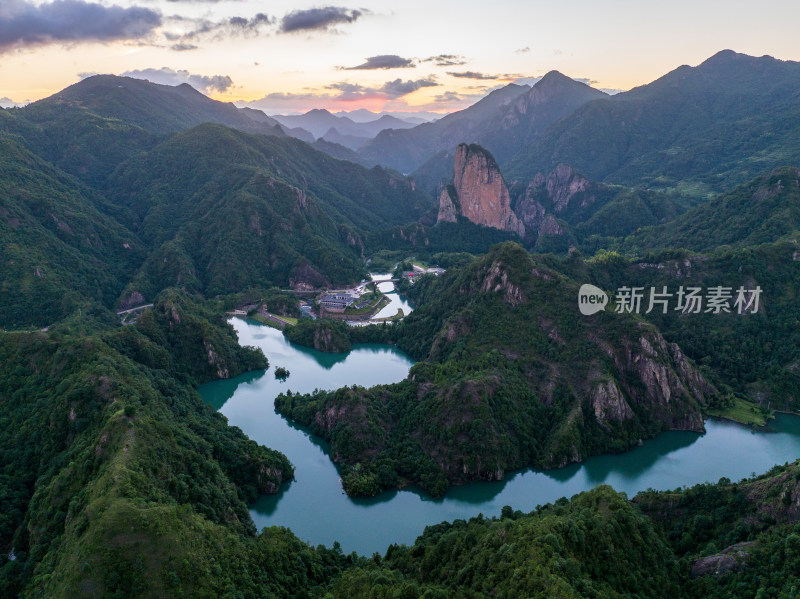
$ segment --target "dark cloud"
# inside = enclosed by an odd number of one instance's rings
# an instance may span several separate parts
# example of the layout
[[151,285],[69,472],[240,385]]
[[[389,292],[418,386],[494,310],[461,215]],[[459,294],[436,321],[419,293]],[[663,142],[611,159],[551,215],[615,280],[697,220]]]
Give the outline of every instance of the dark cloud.
[[35,4],[27,0],[3,0],[0,4],[0,51],[21,47],[62,42],[136,40],[146,37],[162,24],[162,17],[157,11],[137,6],[126,8],[76,0],[57,0],[42,4]]
[[285,15],[280,22],[280,32],[287,33],[314,30],[327,31],[332,27],[339,24],[352,23],[362,16],[363,10],[348,9],[343,7],[327,6],[303,10],[295,10]]
[[530,52],[530,48],[531,47],[528,46],[515,50],[515,53],[520,54],[525,54]]
[[466,71],[462,72],[447,72],[447,74],[453,77],[460,78],[464,78],[482,80],[494,80],[504,77],[501,75],[493,75],[470,71]]
[[433,62],[437,66],[458,66],[466,64],[467,62],[463,56],[448,54],[442,54],[422,59],[422,62]]
[[405,58],[395,55],[379,55],[366,58],[363,64],[352,67],[340,67],[341,70],[368,70],[389,69],[398,68],[415,67],[414,60]]
[[219,21],[214,21],[206,19],[196,19],[178,16],[169,17],[170,24],[184,30],[180,33],[165,32],[165,36],[169,41],[186,42],[203,38],[218,39],[229,38],[241,36],[246,37],[253,37],[258,35],[267,27],[275,23],[274,19],[263,13],[259,13],[250,19],[236,16]]
[[515,81],[524,77],[524,75],[507,73],[503,74],[487,74],[479,72],[469,71],[464,71],[462,72],[447,72],[447,74],[453,77],[480,80],[490,80],[511,81]]
[[177,43],[170,46],[170,49],[177,51],[188,51],[193,50],[199,48],[196,45],[187,43]]
[[434,97],[435,102],[445,103],[458,102],[464,98],[459,94],[452,91],[448,91],[441,94],[439,94]]
[[186,83],[203,93],[224,92],[233,86],[233,82],[230,76],[224,75],[204,76],[206,75],[193,74],[185,70],[176,70],[166,67],[158,69],[150,68],[138,70],[126,71],[120,75],[141,79],[145,79],[155,83],[174,86]]
[[424,87],[432,87],[440,85],[436,81],[429,77],[424,79],[402,81],[402,79],[398,79],[385,83],[378,91],[391,98],[395,98],[407,95]]
[[340,95],[331,97],[335,100],[348,101],[369,98],[374,98],[393,99],[407,95],[424,87],[430,87],[439,85],[432,77],[422,79],[405,81],[401,79],[386,82],[382,87],[368,87],[358,84],[343,82],[334,83],[326,86],[326,89],[339,91]]
[[361,85],[347,82],[338,82],[326,86],[326,89],[334,89],[340,91],[344,93],[352,93],[363,92],[369,89]]
[[241,17],[231,17],[228,22],[228,26],[235,30],[244,31],[254,31],[265,25],[269,25],[274,23],[274,19],[263,13],[259,13],[249,19]]

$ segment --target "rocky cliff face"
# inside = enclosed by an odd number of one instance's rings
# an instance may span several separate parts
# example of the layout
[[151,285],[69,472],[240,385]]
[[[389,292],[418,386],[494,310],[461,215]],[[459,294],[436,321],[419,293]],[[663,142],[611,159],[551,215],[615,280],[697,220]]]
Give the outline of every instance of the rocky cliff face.
[[597,185],[585,178],[568,165],[561,164],[547,176],[538,174],[530,181],[522,195],[517,199],[514,209],[529,234],[538,237],[544,235],[558,236],[566,233],[556,218],[564,218],[577,212],[583,212],[597,202]]
[[573,209],[586,208],[596,202],[594,184],[567,165],[561,163],[555,170],[546,177],[538,174],[531,180],[522,196],[518,200],[515,207],[515,211],[529,231],[543,233],[539,229],[547,220]]
[[[591,192],[591,182],[566,164],[559,164],[553,172],[549,175],[545,181],[548,196],[553,206],[553,211],[557,214],[562,212],[569,207],[574,198],[581,192]],[[581,207],[585,207],[595,202],[594,194],[587,193],[580,199]]]
[[454,187],[450,185],[446,185],[441,191],[439,199],[439,208],[437,222],[457,222],[460,211],[457,198],[455,196],[456,192]]
[[439,217],[437,222],[453,222],[461,215],[476,224],[524,235],[525,229],[523,224],[511,209],[509,192],[504,182],[498,166],[491,154],[479,146],[475,145],[460,144],[456,150],[454,162],[454,187],[443,189],[440,199]]

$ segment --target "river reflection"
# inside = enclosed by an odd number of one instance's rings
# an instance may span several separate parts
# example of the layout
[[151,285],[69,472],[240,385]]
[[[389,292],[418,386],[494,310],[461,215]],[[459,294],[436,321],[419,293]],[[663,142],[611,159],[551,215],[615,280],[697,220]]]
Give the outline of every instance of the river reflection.
[[[278,494],[261,497],[250,509],[257,527],[277,525],[290,527],[297,536],[313,545],[340,542],[344,551],[356,551],[365,555],[384,551],[392,543],[412,543],[427,525],[472,517],[480,513],[489,516],[499,515],[504,504],[523,511],[605,484],[632,495],[647,488],[670,489],[725,478],[737,480],[800,456],[800,418],[780,414],[767,431],[755,433],[748,428],[722,421],[708,420],[706,435],[688,432],[669,431],[624,454],[599,456],[558,470],[540,471],[529,469],[508,474],[501,482],[479,482],[450,489],[443,499],[433,499],[415,488],[387,492],[370,499],[349,499],[342,491],[338,472],[328,456],[328,444],[302,427],[291,424],[274,412],[273,398],[287,390],[303,393],[357,384],[365,386],[402,381],[413,362],[395,347],[358,345],[348,354],[325,354],[289,344],[279,331],[252,322],[235,319],[233,323],[242,344],[260,346],[270,360],[271,369],[201,386],[200,392],[205,400],[256,441],[284,453],[294,465],[296,479],[283,486]],[[279,365],[288,368],[291,374],[285,382],[275,379],[273,369]]]

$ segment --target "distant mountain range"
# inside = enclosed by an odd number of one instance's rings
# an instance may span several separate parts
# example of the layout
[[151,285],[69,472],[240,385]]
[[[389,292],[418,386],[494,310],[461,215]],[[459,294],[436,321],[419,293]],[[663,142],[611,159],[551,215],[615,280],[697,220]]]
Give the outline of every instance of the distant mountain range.
[[[596,180],[664,188],[679,188],[699,194],[722,190],[746,181],[767,170],[797,161],[800,156],[800,63],[765,57],[756,58],[726,50],[715,55],[696,67],[682,66],[650,84],[581,107],[523,148],[507,163],[507,176],[528,178],[559,163],[567,163]],[[690,191],[689,180],[697,187]]]
[[390,166],[404,172],[410,172],[417,168],[437,152],[453,148],[462,142],[480,142],[470,137],[475,128],[480,124],[496,115],[501,108],[510,103],[520,95],[530,90],[529,86],[510,85],[494,91],[467,109],[450,114],[432,123],[426,123],[405,131],[388,130],[378,135],[374,141],[362,149],[360,153],[365,159]]
[[446,115],[442,113],[423,111],[385,111],[376,113],[363,108],[351,111],[341,111],[334,113],[337,116],[342,116],[347,117],[357,123],[361,123],[373,121],[385,115],[392,116],[410,123],[417,124],[437,120]]
[[[706,414],[762,424],[776,410],[798,412],[800,398],[800,64],[725,52],[696,67],[681,67],[650,84],[611,98],[554,71],[530,86],[508,85],[463,111],[409,129],[384,129],[357,152],[254,110],[212,100],[186,86],[169,87],[121,77],[92,77],[30,106],[0,111],[0,594],[4,597],[524,596],[534,593],[563,596],[788,597],[794,593],[800,553],[800,467],[785,465],[749,482],[707,484],[684,490],[642,493],[632,501],[606,487],[539,507],[531,516],[504,506],[502,513],[431,526],[412,548],[394,545],[372,558],[304,544],[286,528],[268,527],[257,534],[247,509],[260,495],[278,492],[295,471],[287,458],[252,441],[197,395],[197,384],[268,367],[262,351],[240,346],[223,311],[243,305],[298,312],[295,292],[354,283],[370,268],[393,270],[416,309],[398,323],[367,327],[302,319],[296,327],[319,348],[336,349],[316,333],[334,332],[348,342],[393,342],[418,361],[400,384],[281,395],[275,402],[280,413],[327,439],[347,493],[361,496],[414,483],[436,496],[465,481],[502,479],[512,468],[565,466],[594,454],[624,451],[667,429],[702,430]],[[587,282],[609,297],[607,310],[584,316],[575,300]],[[347,117],[362,130],[327,129],[323,136],[354,144],[367,138],[369,114]],[[402,277],[410,257],[447,268],[441,276]],[[691,286],[703,291],[703,312],[679,308]],[[641,310],[626,314],[623,287],[642,291]],[[113,312],[129,306],[147,307],[131,325]],[[749,309],[733,301],[738,290],[750,295]],[[321,121],[343,123],[340,115],[314,113]],[[655,296],[670,304],[653,310]]]
[[[364,123],[319,109],[280,123],[262,112],[212,100],[185,85],[170,87],[124,77],[94,76],[24,108],[0,110],[0,141],[5,149],[1,222],[3,254],[17,256],[5,265],[6,283],[16,293],[14,303],[4,302],[6,322],[30,321],[24,306],[38,297],[51,299],[34,321],[45,323],[90,298],[108,307],[150,298],[164,286],[179,285],[208,293],[223,293],[249,285],[318,286],[359,278],[365,246],[380,247],[379,238],[397,247],[473,248],[474,224],[494,223],[536,250],[563,252],[575,246],[587,252],[613,247],[630,252],[677,245],[705,251],[713,243],[774,243],[797,230],[791,170],[765,176],[779,166],[800,164],[800,64],[723,51],[696,67],[681,67],[650,84],[612,97],[552,71],[531,87],[512,84],[495,91],[467,109],[415,127],[387,114]],[[483,141],[486,168],[463,161],[470,169],[442,216],[441,185],[453,181],[455,149],[465,138]],[[500,207],[496,215],[480,215],[460,204],[471,201]],[[748,182],[750,186],[703,205],[708,194]],[[326,135],[310,144],[286,135],[314,137],[294,124],[302,123]],[[385,125],[407,127],[382,130],[357,152],[343,144],[363,140]],[[377,162],[408,171],[421,164],[411,179],[389,168],[366,168]],[[437,214],[447,222],[448,236],[431,233]],[[213,238],[225,259],[214,258],[205,245]]]
[[354,121],[347,116],[337,116],[324,109],[314,109],[302,115],[277,115],[273,117],[276,121],[288,127],[305,129],[317,138],[325,136],[332,129],[336,129],[340,134],[358,137],[372,138],[385,129],[402,129],[414,127],[415,123],[410,122],[388,115],[379,116],[375,120],[358,122]]
[[[0,111],[0,144],[3,148],[0,181],[0,251],[7,259],[0,267],[5,285],[0,310],[0,326],[47,325],[85,306],[124,307],[152,300],[160,290],[172,286],[216,295],[255,286],[316,287],[350,282],[362,278],[365,236],[415,220],[434,208],[434,200],[399,173],[379,167],[369,169],[331,156],[285,134],[282,126],[262,113],[211,100],[187,86],[169,87],[129,78],[100,76],[89,78],[57,94],[23,108]],[[358,160],[348,149],[328,142],[314,142],[321,149]]]
[[565,163],[595,181],[670,190],[701,198],[745,182],[768,170],[800,160],[800,63],[765,57],[757,58],[725,50],[696,67],[682,66],[651,83],[611,97],[553,71],[531,87],[512,84],[496,91],[468,109],[453,113],[435,122],[400,131],[384,131],[358,152],[364,159],[410,173],[426,188],[435,189],[442,179],[449,179],[454,149],[460,143],[478,143],[493,153],[509,182],[526,182]]

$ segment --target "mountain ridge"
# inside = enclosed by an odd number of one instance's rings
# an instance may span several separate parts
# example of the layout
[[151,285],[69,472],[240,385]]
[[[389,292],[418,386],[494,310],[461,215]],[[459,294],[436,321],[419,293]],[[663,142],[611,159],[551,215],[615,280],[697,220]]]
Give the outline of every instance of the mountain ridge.
[[560,163],[567,163],[595,181],[690,192],[697,197],[704,197],[742,183],[770,169],[800,161],[800,102],[800,63],[765,57],[756,58],[723,50],[696,67],[681,66],[650,83],[610,97],[585,104],[552,126],[503,165],[509,180],[529,180],[538,172],[548,172]]

